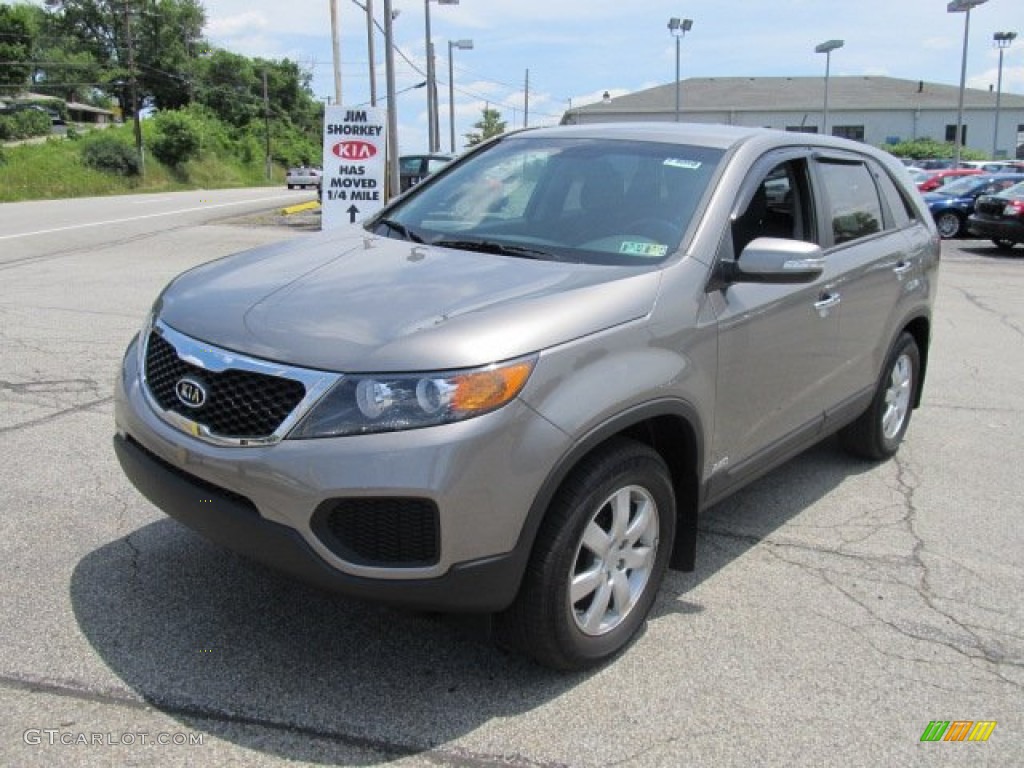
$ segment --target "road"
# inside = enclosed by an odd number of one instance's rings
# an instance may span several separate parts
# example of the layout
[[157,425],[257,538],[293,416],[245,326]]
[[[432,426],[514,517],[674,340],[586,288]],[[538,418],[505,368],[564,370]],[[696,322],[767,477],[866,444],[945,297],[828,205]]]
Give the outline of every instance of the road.
[[[478,766],[1012,765],[1024,754],[1024,585],[1022,508],[1024,433],[1019,392],[1024,375],[1024,247],[1009,258],[974,240],[945,244],[926,397],[897,460],[877,465],[851,461],[829,441],[713,509],[702,521],[697,572],[669,574],[644,635],[618,660],[590,674],[557,675],[493,649],[470,623],[364,605],[316,592],[209,544],[154,510],[122,477],[111,450],[111,384],[124,349],[160,287],[174,274],[194,264],[249,247],[308,233],[224,218],[253,212],[239,198],[185,194],[167,199],[0,205],[0,563],[4,563],[0,629],[0,764],[22,766],[371,764]],[[986,743],[922,743],[919,738],[932,720],[990,720],[998,724]],[[255,209],[280,204],[276,194],[250,190]]]

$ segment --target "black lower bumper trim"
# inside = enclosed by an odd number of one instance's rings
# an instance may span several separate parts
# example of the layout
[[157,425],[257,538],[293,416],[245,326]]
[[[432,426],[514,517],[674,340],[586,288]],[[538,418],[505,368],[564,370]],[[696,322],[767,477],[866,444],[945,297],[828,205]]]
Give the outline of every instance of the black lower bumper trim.
[[357,598],[426,610],[472,612],[494,612],[507,607],[514,598],[526,563],[516,552],[455,565],[445,575],[430,579],[373,579],[346,574],[332,567],[322,559],[294,529],[263,518],[250,500],[193,477],[164,462],[130,439],[115,434],[114,449],[124,472],[142,494],[167,514],[210,540],[318,587]]

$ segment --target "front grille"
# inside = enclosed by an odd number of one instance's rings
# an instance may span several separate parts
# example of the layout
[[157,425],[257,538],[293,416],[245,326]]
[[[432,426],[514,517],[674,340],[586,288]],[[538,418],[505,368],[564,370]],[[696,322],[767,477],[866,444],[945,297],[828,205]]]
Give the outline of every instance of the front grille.
[[358,564],[382,567],[424,567],[436,564],[439,559],[439,514],[436,506],[431,500],[415,498],[358,498],[330,500],[319,507],[311,522],[312,529],[328,549],[342,559]]
[[[161,408],[177,413],[208,428],[216,435],[233,438],[260,438],[269,436],[275,431],[305,396],[305,387],[301,382],[281,377],[234,369],[216,372],[193,365],[179,358],[175,348],[157,332],[151,332],[148,343],[145,364],[147,384],[152,395]],[[187,407],[177,396],[176,387],[179,381],[187,376],[201,383],[206,392],[205,404],[198,408]]]

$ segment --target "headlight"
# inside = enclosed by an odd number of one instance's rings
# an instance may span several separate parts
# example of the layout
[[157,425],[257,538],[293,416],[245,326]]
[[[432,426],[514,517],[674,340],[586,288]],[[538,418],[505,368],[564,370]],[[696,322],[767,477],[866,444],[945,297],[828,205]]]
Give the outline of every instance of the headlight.
[[364,375],[343,376],[310,410],[288,436],[294,439],[341,436],[413,429],[460,421],[492,411],[505,405],[519,394],[533,369],[537,358],[532,357],[475,369],[432,373]]

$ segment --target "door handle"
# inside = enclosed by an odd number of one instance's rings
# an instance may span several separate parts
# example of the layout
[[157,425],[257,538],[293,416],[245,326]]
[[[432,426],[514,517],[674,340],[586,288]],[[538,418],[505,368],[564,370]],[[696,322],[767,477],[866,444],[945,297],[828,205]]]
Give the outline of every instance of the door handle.
[[913,268],[913,263],[908,261],[900,261],[893,269],[893,271],[900,279]]
[[830,293],[822,296],[819,300],[814,303],[814,307],[821,317],[827,317],[831,309],[835,308],[840,304],[841,298],[840,294],[836,293]]

